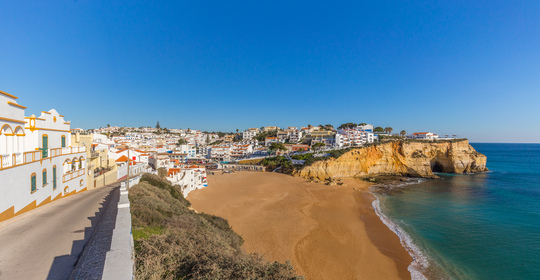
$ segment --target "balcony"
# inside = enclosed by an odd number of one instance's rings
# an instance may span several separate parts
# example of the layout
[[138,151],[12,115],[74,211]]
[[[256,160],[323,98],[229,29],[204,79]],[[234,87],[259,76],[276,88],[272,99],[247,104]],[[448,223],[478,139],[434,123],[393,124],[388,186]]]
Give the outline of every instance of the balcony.
[[63,181],[64,183],[71,180],[81,176],[85,174],[85,168],[83,168],[81,169],[68,172],[62,176]]
[[67,155],[85,152],[87,147],[81,146],[79,147],[70,147],[50,149],[41,150],[29,151],[22,153],[6,154],[0,155],[0,170],[35,162],[39,161],[64,155]]

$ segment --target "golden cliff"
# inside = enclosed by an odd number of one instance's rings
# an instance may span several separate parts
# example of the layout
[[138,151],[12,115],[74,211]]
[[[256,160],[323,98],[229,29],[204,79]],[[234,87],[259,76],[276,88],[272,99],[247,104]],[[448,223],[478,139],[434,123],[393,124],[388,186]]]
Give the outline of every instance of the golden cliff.
[[486,171],[486,156],[477,152],[466,139],[461,140],[440,140],[435,142],[427,141],[394,141],[351,150],[340,157],[316,162],[298,171],[293,175],[310,179],[321,180],[327,180],[341,178],[361,178],[391,175],[435,178],[434,172],[453,173],[459,174],[466,173],[474,173]]

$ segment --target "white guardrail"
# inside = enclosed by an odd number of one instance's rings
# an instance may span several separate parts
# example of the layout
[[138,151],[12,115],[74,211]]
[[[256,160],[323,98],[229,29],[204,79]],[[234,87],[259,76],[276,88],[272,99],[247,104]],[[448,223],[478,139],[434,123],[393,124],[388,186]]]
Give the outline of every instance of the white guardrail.
[[109,280],[123,280],[134,279],[134,242],[131,229],[132,229],[131,223],[130,204],[128,197],[128,192],[125,185],[120,187],[120,198],[118,204],[118,210],[115,227],[112,238],[110,251],[106,255],[102,279]]

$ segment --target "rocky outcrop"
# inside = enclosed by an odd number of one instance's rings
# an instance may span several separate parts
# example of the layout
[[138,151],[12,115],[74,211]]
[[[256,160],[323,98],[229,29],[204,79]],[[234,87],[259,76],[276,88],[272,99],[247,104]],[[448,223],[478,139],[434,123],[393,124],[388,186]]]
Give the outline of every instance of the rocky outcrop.
[[482,172],[487,171],[486,164],[486,156],[477,152],[466,139],[461,140],[440,141],[394,141],[351,150],[338,158],[319,161],[298,171],[293,175],[316,180],[329,180],[339,178],[361,178],[381,176],[405,176],[435,178],[434,172],[453,173],[457,174]]

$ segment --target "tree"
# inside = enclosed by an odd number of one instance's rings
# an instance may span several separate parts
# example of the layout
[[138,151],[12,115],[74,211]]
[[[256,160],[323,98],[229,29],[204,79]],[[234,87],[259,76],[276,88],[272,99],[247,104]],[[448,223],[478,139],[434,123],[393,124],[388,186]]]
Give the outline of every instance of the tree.
[[358,126],[363,126],[367,125],[367,123],[359,123]]
[[157,123],[155,127],[155,128],[160,129],[161,128],[158,120]]
[[386,133],[390,135],[393,130],[393,128],[391,127],[388,127],[384,128],[384,130]]
[[107,124],[108,129],[110,126],[110,124]]
[[280,151],[285,151],[288,149],[281,143],[271,143],[270,148],[269,146],[269,150],[273,152],[279,151],[282,150]]
[[206,141],[205,141],[207,145],[208,145],[210,141],[209,136],[207,133],[206,137]]
[[357,124],[349,122],[348,123],[342,124],[337,128],[340,129],[349,129],[354,128],[358,125]]
[[239,129],[236,129],[236,133],[239,133]]
[[312,148],[316,150],[319,150],[320,147],[322,147],[326,146],[324,143],[320,142],[313,144]]
[[385,130],[383,128],[379,126],[380,127],[375,127],[373,131],[377,133],[383,132]]
[[179,139],[176,145],[178,146],[188,144],[187,140],[186,140],[182,138],[183,139]]
[[406,131],[404,130],[403,129],[400,133],[400,134],[403,138],[406,134]]

